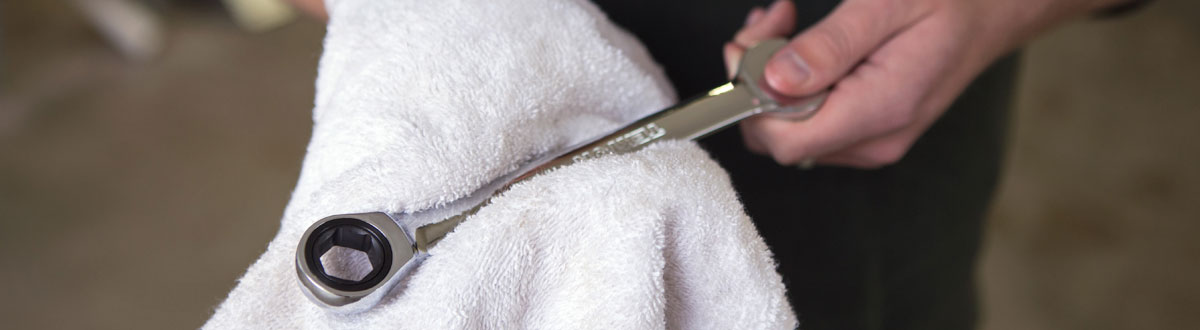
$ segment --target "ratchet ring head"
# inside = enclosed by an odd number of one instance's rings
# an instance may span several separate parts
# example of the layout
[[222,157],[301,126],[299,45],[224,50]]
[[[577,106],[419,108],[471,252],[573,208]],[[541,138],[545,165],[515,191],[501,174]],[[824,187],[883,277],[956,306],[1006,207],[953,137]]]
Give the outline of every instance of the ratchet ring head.
[[[385,274],[384,270],[390,268],[391,258],[390,243],[378,230],[363,220],[351,218],[338,218],[323,223],[314,229],[309,239],[305,243],[305,256],[304,261],[318,281],[335,289],[346,291],[359,291],[367,289],[382,281]],[[320,258],[335,246],[340,246],[363,252],[367,255],[372,268],[371,272],[359,280],[344,279],[327,273]]]
[[[393,287],[416,260],[417,252],[411,237],[387,214],[375,212],[357,214],[335,215],[316,221],[302,236],[297,248],[296,261],[296,270],[305,293],[313,302],[335,311],[351,313],[361,311],[373,306]],[[366,253],[373,270],[358,280],[345,279],[328,274],[321,260],[322,256],[335,246],[353,249]]]

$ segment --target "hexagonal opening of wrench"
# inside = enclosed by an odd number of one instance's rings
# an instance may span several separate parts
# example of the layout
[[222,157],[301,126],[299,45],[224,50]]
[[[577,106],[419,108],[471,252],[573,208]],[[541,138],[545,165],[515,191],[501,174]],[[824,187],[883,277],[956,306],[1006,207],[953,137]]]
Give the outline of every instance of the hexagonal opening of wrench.
[[327,275],[350,281],[361,281],[374,270],[367,253],[351,248],[336,245],[332,247],[320,257],[320,261]]

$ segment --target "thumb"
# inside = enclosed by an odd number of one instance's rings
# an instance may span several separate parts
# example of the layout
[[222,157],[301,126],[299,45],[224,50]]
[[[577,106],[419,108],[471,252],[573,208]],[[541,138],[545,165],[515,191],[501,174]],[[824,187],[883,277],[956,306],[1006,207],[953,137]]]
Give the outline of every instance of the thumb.
[[786,95],[803,96],[815,93],[830,86],[861,62],[891,36],[917,19],[917,10],[911,7],[898,5],[904,1],[873,1],[847,0],[823,20],[794,38],[789,44],[773,56],[765,67],[765,79],[771,88]]

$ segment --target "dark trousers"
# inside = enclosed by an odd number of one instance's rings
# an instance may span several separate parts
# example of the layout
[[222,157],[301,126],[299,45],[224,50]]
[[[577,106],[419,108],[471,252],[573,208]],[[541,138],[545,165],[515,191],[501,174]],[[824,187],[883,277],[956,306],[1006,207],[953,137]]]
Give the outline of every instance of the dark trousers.
[[[818,167],[807,171],[775,164],[770,158],[747,152],[735,127],[700,142],[729,173],[746,209],[775,256],[802,329],[973,329],[977,318],[974,271],[981,238],[982,220],[997,182],[1016,67],[1016,56],[1009,56],[981,75],[897,164],[876,170]],[[640,38],[664,69],[682,97],[694,96],[725,81],[721,49],[743,23],[751,6],[768,4],[754,1],[690,0],[635,1],[631,0],[597,0],[597,4],[616,22]],[[800,29],[815,23],[835,6],[837,2],[797,0]]]

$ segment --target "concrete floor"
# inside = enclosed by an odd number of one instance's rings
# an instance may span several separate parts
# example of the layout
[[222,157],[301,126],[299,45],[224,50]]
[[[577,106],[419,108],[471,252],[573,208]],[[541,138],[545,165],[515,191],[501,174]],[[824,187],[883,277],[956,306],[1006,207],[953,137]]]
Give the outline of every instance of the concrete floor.
[[[0,286],[0,319],[13,329],[152,329],[196,327],[202,323],[272,236],[297,174],[308,136],[310,107],[323,26],[304,21],[264,34],[246,34],[215,8],[169,8],[167,49],[158,61],[140,64],[124,61],[62,1],[0,1]],[[1037,41],[1026,54],[1007,173],[991,219],[991,229],[980,274],[986,304],[984,329],[1180,329],[1200,326],[1200,240],[1200,154],[1195,142],[1200,139],[1200,17],[1200,2],[1162,0],[1130,19],[1074,23]]]

